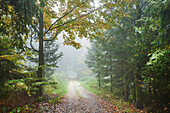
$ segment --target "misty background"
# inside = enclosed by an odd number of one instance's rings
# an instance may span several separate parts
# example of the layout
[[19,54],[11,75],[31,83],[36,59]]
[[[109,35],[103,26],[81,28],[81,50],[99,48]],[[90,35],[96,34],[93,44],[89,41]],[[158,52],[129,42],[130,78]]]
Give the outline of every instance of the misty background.
[[[74,48],[73,46],[65,45],[63,44],[64,40],[62,36],[63,35],[62,33],[57,36],[57,40],[53,40],[53,43],[57,43],[59,46],[59,48],[57,52],[58,53],[62,52],[63,54],[63,55],[58,62],[56,66],[58,66],[58,68],[54,67],[51,67],[51,69],[54,69],[54,75],[52,76],[58,76],[59,74],[68,78],[80,78],[86,76],[92,76],[93,74],[91,70],[89,69],[85,63],[85,59],[87,52],[88,48],[90,48],[91,47],[90,40],[86,39],[88,38],[83,38],[81,39],[77,36],[76,35],[75,41],[81,44],[81,48],[79,49]],[[35,55],[32,56],[37,59],[37,63],[27,60],[26,65],[30,67],[33,66],[38,66],[38,57],[37,55],[33,56]],[[35,39],[33,39],[33,44],[34,48],[38,50],[38,48],[39,44],[37,43]],[[30,40],[29,39],[27,43],[30,48],[32,46],[29,44]],[[51,47],[54,48],[56,47]],[[45,55],[45,50],[44,53]]]
[[64,41],[61,34],[58,36],[58,40],[54,40],[59,44],[59,51],[57,52],[63,52],[63,56],[61,60],[57,63],[58,68],[54,68],[55,70],[54,74],[58,73],[62,73],[69,78],[80,78],[84,76],[87,76],[93,73],[91,71],[86,65],[85,62],[85,57],[87,53],[87,48],[91,47],[90,46],[90,41],[85,38],[81,39],[78,37],[76,37],[75,41],[80,43],[82,47],[79,49],[77,49],[71,46],[65,45],[63,45],[63,41]]

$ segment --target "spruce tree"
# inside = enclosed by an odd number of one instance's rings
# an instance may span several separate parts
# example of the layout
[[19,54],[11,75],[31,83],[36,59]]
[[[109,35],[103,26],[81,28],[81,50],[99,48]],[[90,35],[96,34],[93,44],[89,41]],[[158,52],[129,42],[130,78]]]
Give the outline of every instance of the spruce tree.
[[[63,54],[62,52],[58,52],[59,48],[59,44],[56,43],[56,41],[48,41],[43,44],[45,44],[44,49],[44,61],[45,65],[48,65],[51,66],[49,65],[53,66],[51,65],[57,66],[57,64],[61,59],[63,55]],[[46,66],[45,71],[45,77],[49,78],[54,72],[54,69],[51,67]]]

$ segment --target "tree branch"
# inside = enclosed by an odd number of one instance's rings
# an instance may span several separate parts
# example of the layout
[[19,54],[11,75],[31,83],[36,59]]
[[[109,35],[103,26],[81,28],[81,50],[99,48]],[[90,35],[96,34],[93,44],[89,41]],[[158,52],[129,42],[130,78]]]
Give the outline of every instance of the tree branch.
[[52,30],[60,27],[65,25],[78,19],[88,15],[94,12],[107,5],[106,3],[105,5],[104,5],[93,10],[86,14],[84,14],[74,19],[68,21],[64,23],[50,29],[48,30]]
[[39,51],[34,48],[32,44],[32,36],[31,38],[30,45],[33,50],[38,53]]
[[32,29],[31,28],[31,33],[30,38],[31,36],[30,45],[32,49],[33,50],[38,53],[39,51],[40,50],[36,50],[32,44],[32,40],[33,36],[32,37],[33,33]]
[[52,41],[57,37],[58,33],[57,31],[55,35],[52,39],[45,39],[47,40],[43,39],[43,41]]
[[[75,9],[81,5],[77,5],[78,6],[76,6],[66,13],[61,17],[57,19],[54,23],[53,22],[47,31],[46,29],[46,33],[45,31],[44,36],[47,32],[48,34],[48,30],[49,32],[53,26],[59,21],[70,13]],[[83,4],[87,2],[89,0],[87,0],[83,2],[82,2],[81,6]]]

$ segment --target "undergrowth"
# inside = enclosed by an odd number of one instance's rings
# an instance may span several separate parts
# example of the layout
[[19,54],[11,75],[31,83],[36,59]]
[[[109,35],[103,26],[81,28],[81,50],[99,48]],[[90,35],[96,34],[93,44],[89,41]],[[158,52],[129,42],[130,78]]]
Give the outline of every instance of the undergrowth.
[[[62,99],[65,95],[67,92],[68,80],[61,75],[55,74],[57,75],[53,75],[52,78],[47,81],[44,81],[40,83],[33,82],[34,79],[30,78],[31,79],[24,79],[14,80],[16,81],[11,80],[10,82],[5,84],[4,86],[0,87],[0,113],[18,113],[22,112],[26,113],[33,112],[40,112],[44,111],[40,108],[39,104],[46,102],[45,103],[53,104],[60,103]],[[36,87],[37,85],[41,85],[43,88],[43,97],[38,97],[42,100],[41,101],[40,103],[35,100],[37,100],[35,97],[36,91]]]
[[[4,86],[0,88],[1,95],[0,102],[0,112],[5,113],[11,113],[28,112],[37,111],[37,107],[38,105],[37,103],[36,105],[35,98],[29,94],[27,89],[25,89],[25,86],[21,85],[16,87],[12,86]],[[2,93],[3,91],[3,95]]]
[[67,78],[61,73],[57,73],[53,75],[52,76],[50,80],[50,81],[54,81],[58,83],[54,85],[49,85],[44,87],[44,96],[48,97],[47,98],[46,100],[48,100],[46,101],[53,104],[56,103],[61,103],[62,98],[63,99],[67,92],[68,82]]

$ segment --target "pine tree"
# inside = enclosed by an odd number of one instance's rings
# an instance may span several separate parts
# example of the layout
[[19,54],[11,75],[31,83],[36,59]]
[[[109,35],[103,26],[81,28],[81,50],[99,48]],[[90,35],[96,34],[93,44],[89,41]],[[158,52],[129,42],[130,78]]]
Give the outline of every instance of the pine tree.
[[[45,65],[49,65],[50,67],[50,65],[53,66],[51,65],[57,66],[57,64],[61,59],[63,55],[63,54],[62,52],[58,52],[59,46],[60,45],[55,42],[57,41],[47,41],[46,43],[45,41],[44,52],[44,61]],[[53,70],[52,68],[47,66],[45,69],[45,77],[49,78],[54,72],[54,68]]]
[[[62,52],[58,52],[59,50],[59,44],[55,41],[48,41],[44,43],[44,50],[43,48],[44,52],[44,57],[45,71],[43,73],[43,77],[48,78],[54,73],[54,68],[52,67],[56,67],[58,62],[60,61],[63,55],[63,54]],[[36,57],[29,57],[31,56],[27,57],[27,59],[34,63],[36,63],[38,66],[38,61],[39,61],[38,57],[34,56]]]

